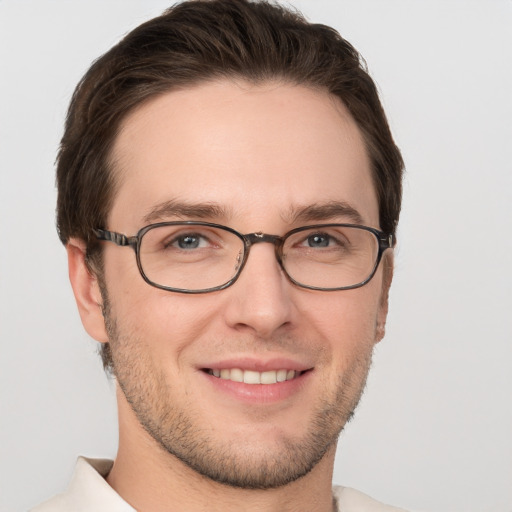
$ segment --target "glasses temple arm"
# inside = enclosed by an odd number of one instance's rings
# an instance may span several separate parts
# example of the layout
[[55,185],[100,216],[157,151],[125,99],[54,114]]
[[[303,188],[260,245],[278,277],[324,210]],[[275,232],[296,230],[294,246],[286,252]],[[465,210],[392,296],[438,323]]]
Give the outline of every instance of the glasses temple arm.
[[93,231],[95,235],[98,240],[109,241],[114,243],[119,246],[132,246],[137,244],[137,237],[127,237],[126,235],[119,233],[101,229],[94,229]]

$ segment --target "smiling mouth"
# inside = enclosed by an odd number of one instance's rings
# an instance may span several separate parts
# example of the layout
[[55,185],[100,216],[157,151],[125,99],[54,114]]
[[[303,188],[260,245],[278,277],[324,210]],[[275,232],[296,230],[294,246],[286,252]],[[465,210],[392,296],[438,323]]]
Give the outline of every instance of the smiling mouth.
[[244,370],[237,368],[233,368],[231,369],[205,369],[204,371],[210,375],[222,379],[240,383],[251,384],[274,384],[295,379],[301,376],[306,371],[300,371],[283,369],[260,372],[249,370]]

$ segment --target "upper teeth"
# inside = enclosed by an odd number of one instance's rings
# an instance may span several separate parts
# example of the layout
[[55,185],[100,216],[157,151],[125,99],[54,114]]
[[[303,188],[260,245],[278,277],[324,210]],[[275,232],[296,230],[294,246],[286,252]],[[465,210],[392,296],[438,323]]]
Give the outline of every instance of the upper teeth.
[[249,384],[275,384],[275,383],[293,379],[300,373],[293,370],[288,370],[284,369],[261,372],[235,368],[231,369],[217,369],[209,370],[210,374],[222,379]]

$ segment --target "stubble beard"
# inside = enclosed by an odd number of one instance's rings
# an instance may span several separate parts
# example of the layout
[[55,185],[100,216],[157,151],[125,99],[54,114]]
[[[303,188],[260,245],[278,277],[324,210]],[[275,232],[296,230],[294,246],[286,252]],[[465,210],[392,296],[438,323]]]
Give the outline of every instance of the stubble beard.
[[201,427],[197,420],[201,418],[201,411],[182,407],[172,402],[173,390],[168,384],[163,373],[155,367],[141,340],[122,332],[111,310],[106,292],[103,292],[103,311],[108,334],[112,361],[112,371],[123,393],[141,425],[163,450],[174,457],[199,474],[215,482],[233,487],[247,489],[269,489],[284,486],[308,474],[322,459],[330,448],[334,449],[339,435],[346,424],[351,419],[363,393],[371,361],[372,349],[365,351],[339,379],[330,397],[322,397],[311,416],[307,431],[299,440],[283,435],[278,439],[278,446],[268,450],[252,450],[244,442],[237,446],[236,439],[225,442],[215,439],[211,432]]

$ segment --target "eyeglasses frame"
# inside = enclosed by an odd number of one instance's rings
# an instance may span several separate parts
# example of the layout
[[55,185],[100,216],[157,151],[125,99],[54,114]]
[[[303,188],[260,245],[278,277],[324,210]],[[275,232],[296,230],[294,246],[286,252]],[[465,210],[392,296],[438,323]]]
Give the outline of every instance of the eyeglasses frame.
[[[129,236],[116,232],[103,229],[93,229],[94,236],[101,241],[109,241],[119,246],[131,246],[135,252],[138,269],[143,278],[149,285],[163,290],[180,293],[193,294],[207,293],[222,290],[229,287],[237,281],[247,261],[251,247],[258,243],[272,243],[274,246],[276,259],[289,281],[302,288],[320,291],[336,291],[353,289],[361,287],[368,283],[374,276],[385,250],[392,249],[395,243],[395,237],[377,229],[363,225],[346,223],[328,223],[302,226],[289,231],[282,236],[268,234],[260,232],[243,234],[227,226],[214,223],[198,221],[170,221],[150,224],[142,228],[133,236]],[[149,231],[155,228],[172,225],[192,225],[216,228],[230,232],[243,241],[244,245],[244,251],[242,260],[234,276],[227,282],[219,286],[207,289],[191,290],[169,287],[155,283],[148,278],[143,269],[140,259],[140,246],[144,235]],[[295,233],[312,229],[329,227],[347,227],[360,229],[370,232],[378,239],[378,252],[375,264],[369,276],[361,282],[351,286],[332,288],[327,288],[305,285],[298,282],[287,273],[282,260],[284,243],[287,238]]]

